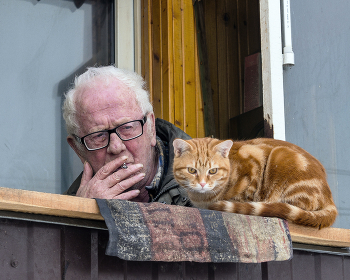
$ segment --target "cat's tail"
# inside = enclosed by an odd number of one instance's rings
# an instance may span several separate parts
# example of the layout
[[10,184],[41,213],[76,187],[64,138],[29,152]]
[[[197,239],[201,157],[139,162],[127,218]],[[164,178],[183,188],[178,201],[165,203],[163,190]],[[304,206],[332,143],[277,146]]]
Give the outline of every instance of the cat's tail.
[[308,211],[286,203],[278,202],[266,203],[268,202],[243,202],[219,201],[210,205],[209,209],[234,213],[268,217],[276,217],[285,219],[296,224],[318,228],[330,227],[334,222],[338,213],[335,205],[331,204],[320,210],[312,211]]

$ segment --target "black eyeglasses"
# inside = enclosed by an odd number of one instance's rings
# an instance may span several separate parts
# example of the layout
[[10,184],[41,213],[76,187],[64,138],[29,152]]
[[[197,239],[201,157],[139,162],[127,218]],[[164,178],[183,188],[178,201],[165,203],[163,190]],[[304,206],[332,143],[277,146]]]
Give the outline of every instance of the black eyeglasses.
[[143,133],[143,127],[147,120],[146,116],[141,120],[137,120],[124,123],[110,130],[104,130],[88,134],[80,138],[76,135],[73,136],[88,149],[87,150],[91,151],[100,149],[104,148],[108,146],[110,141],[110,134],[115,132],[122,141],[128,141],[140,137]]

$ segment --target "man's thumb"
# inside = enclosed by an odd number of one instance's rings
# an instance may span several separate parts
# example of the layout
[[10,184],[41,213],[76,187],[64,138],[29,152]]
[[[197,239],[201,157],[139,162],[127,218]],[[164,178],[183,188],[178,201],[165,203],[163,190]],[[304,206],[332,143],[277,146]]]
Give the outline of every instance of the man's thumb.
[[87,183],[91,180],[93,176],[93,172],[92,168],[88,162],[86,160],[84,163],[84,168],[81,181],[81,185],[85,185]]

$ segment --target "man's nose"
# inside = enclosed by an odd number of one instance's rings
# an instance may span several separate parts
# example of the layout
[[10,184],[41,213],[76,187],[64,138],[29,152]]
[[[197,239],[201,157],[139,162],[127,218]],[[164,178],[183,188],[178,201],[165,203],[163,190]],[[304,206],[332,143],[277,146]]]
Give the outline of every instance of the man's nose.
[[110,134],[110,140],[109,144],[107,148],[107,152],[109,153],[118,154],[125,150],[126,148],[123,142],[118,136],[115,132]]

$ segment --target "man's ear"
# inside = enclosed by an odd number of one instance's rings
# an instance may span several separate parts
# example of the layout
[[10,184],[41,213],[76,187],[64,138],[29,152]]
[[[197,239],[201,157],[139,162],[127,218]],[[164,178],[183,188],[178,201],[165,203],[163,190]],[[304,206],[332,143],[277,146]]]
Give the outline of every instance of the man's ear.
[[156,146],[156,134],[155,121],[155,117],[153,112],[149,114],[147,118],[147,122],[150,121],[151,125],[150,133],[151,145],[152,147]]
[[73,136],[70,135],[67,137],[67,141],[68,143],[78,156],[83,164],[86,160],[85,156],[84,156],[82,151],[81,150],[79,146],[78,148],[76,141]]

